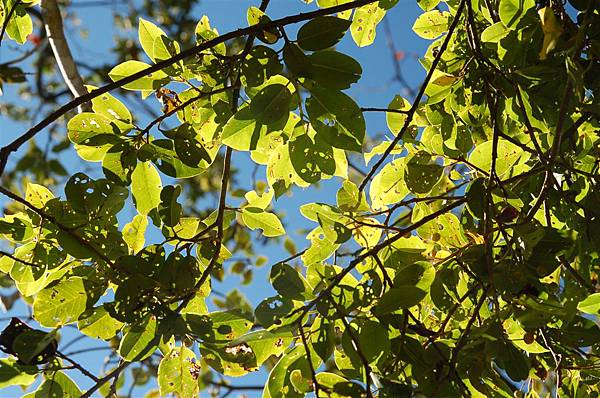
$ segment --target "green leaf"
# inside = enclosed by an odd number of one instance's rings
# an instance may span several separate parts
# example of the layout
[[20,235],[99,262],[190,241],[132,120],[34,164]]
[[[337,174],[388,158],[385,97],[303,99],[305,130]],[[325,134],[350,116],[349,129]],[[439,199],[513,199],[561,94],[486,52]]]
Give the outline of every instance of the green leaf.
[[435,39],[447,31],[449,27],[451,14],[449,12],[436,10],[432,10],[422,14],[418,17],[413,26],[413,31],[419,36],[425,39]]
[[161,396],[166,396],[170,394],[174,394],[180,398],[192,398],[197,396],[199,387],[197,379],[200,373],[200,365],[196,363],[196,357],[194,352],[184,346],[174,348],[166,355],[161,359],[158,369],[158,382]]
[[250,87],[255,87],[263,85],[270,77],[278,75],[282,72],[283,66],[279,61],[277,53],[272,49],[268,47],[259,45],[253,47],[241,66],[241,80],[244,85]]
[[28,183],[26,189],[25,195],[25,199],[31,204],[38,208],[42,209],[48,201],[54,197],[51,191],[47,188],[41,185],[30,183]]
[[365,359],[370,363],[376,363],[386,357],[389,353],[391,345],[387,329],[379,322],[372,320],[366,320],[358,322],[352,322],[349,328],[347,327],[343,334],[341,342],[345,352],[349,355],[352,362],[358,364],[361,362],[350,336],[350,329],[352,329],[353,333],[357,338],[360,347]]
[[113,146],[104,154],[104,158],[102,160],[102,168],[106,178],[120,185],[129,185],[131,182],[131,175],[137,164],[137,151],[135,147],[128,142],[123,142]]
[[362,73],[362,69],[359,63],[353,58],[344,54],[334,51],[319,51],[309,56],[308,59],[310,63],[310,78],[316,81],[322,87],[329,87],[335,89],[341,90],[349,88],[352,84],[357,82],[360,78]]
[[307,235],[307,239],[312,243],[305,253],[301,257],[305,265],[311,265],[325,260],[331,256],[338,249],[340,245],[329,240],[326,236],[321,227],[317,227]]
[[442,177],[444,168],[441,166],[431,161],[432,156],[425,152],[418,152],[409,159],[404,170],[404,178],[407,187],[412,193],[419,194],[426,194],[432,190]]
[[[271,19],[262,11],[258,8],[253,6],[248,8],[247,14],[247,18],[249,26],[260,24],[265,24],[271,22]],[[259,31],[256,36],[259,40],[267,44],[273,44],[277,42],[279,38],[279,33],[276,27],[272,27]]]
[[[124,125],[129,126],[133,120],[131,113],[123,103],[115,97],[109,93],[103,93],[103,94],[92,99],[92,108],[95,113],[98,113],[114,121],[119,121],[123,123],[121,125],[117,124],[120,128]],[[98,88],[89,85],[85,87],[91,92]]]
[[[407,115],[403,113],[391,112],[386,112],[386,119],[388,127],[394,134],[398,134],[404,125]],[[410,109],[410,102],[397,94],[388,105],[388,109],[407,111]]]
[[77,398],[82,396],[83,394],[77,385],[65,374],[63,372],[50,370],[45,374],[43,383],[39,386],[37,390],[29,394],[23,395],[22,398]]
[[482,220],[484,215],[485,199],[485,180],[482,178],[478,178],[471,183],[467,188],[466,192],[467,206],[472,215]]
[[510,28],[516,26],[527,11],[533,8],[535,4],[533,0],[500,0],[498,8],[499,10],[499,15],[500,19],[504,25]]
[[161,201],[160,197],[162,186],[160,175],[154,166],[149,162],[139,162],[134,171],[133,170],[131,188],[132,194],[135,200],[135,205],[140,215],[147,215],[152,209],[157,208]]
[[288,298],[278,295],[277,296],[265,298],[258,305],[255,310],[255,316],[258,322],[265,328],[270,328],[274,325],[282,325],[283,321],[285,321],[284,317],[290,313],[295,307],[294,301]]
[[191,334],[205,341],[213,343],[220,343],[232,341],[240,337],[249,331],[252,327],[253,323],[248,315],[238,310],[231,310],[227,311],[216,311],[206,315],[192,314],[186,314],[184,318],[190,333]]
[[281,122],[282,118],[289,116],[289,108],[292,95],[291,94],[287,87],[281,84],[273,84],[264,88],[253,97],[250,106],[250,110],[254,116],[257,122],[266,125],[272,124],[276,122],[284,123],[288,120]]
[[152,61],[156,62],[170,58],[180,52],[180,48],[178,43],[170,40],[162,30],[151,22],[140,18],[139,21],[139,29],[138,33],[140,42],[144,51]]
[[38,368],[35,366],[31,366],[19,364],[14,358],[2,358],[0,361],[0,388],[3,388],[16,385],[23,386],[30,386],[35,380],[38,373]]
[[123,327],[123,323],[111,317],[110,313],[106,309],[104,305],[102,305],[97,307],[91,308],[82,313],[77,324],[78,329],[84,334],[90,337],[97,339],[108,340],[114,337],[119,330]]
[[435,270],[431,263],[424,261],[418,261],[411,264],[407,265],[399,269],[394,281],[394,285],[397,287],[408,285],[417,287],[427,292],[432,284],[435,277]]
[[304,347],[300,346],[296,346],[283,355],[272,369],[269,375],[265,389],[271,398],[303,398],[306,394],[297,392],[292,385],[290,380],[293,370],[300,369],[307,379],[310,372]]
[[321,140],[316,136],[313,142],[308,134],[302,134],[289,143],[289,153],[291,162],[296,172],[302,179],[308,183],[314,183],[318,181],[322,178],[322,174],[331,175],[335,173],[336,166],[333,148],[329,145]]
[[433,9],[439,4],[440,0],[417,0],[417,4],[425,11],[429,11]]
[[154,315],[148,314],[140,321],[124,329],[123,333],[123,337],[120,343],[118,350],[119,355],[125,360],[130,362],[135,361],[141,361],[154,353],[158,347],[159,338],[157,321]]
[[344,211],[357,212],[364,211],[368,211],[369,207],[366,201],[366,196],[364,192],[360,192],[357,186],[352,182],[348,180],[344,180],[342,187],[338,190],[337,195],[337,204],[340,209]]
[[597,315],[600,314],[600,293],[593,293],[578,303],[577,308],[580,311],[589,314]]
[[[198,230],[199,225],[205,226],[204,224],[200,224],[200,219],[193,217],[181,217],[178,224],[172,228],[176,236],[185,239],[191,239],[195,235]],[[170,234],[165,237],[176,237]],[[175,244],[173,240],[170,244]]]
[[481,41],[489,43],[497,43],[506,36],[509,32],[502,22],[497,22],[485,28],[481,34]]
[[[167,139],[157,139],[159,140],[154,140],[149,144],[144,145],[139,151],[148,151],[151,155],[152,162],[155,163],[161,172],[171,177],[180,178],[186,178],[193,177],[205,171],[207,166],[203,162],[197,167],[192,167],[187,165],[179,159],[179,156],[174,149],[174,141]],[[214,148],[218,149],[218,145]]]
[[364,395],[364,390],[360,385],[334,373],[326,372],[321,372],[316,375],[317,381],[323,390],[332,392],[328,396],[332,398],[347,398],[356,397]]
[[[219,36],[218,32],[216,28],[211,28],[210,24],[209,19],[205,14],[199,21],[196,26],[195,31],[196,40],[197,44],[200,44],[215,38]],[[213,47],[217,54],[226,55],[227,48],[225,43],[221,43]]]
[[368,46],[374,42],[376,34],[376,25],[382,20],[386,13],[387,12],[376,3],[368,4],[358,8],[355,10],[351,26],[351,31],[352,37],[357,45],[360,47]]
[[86,283],[86,279],[79,277],[73,277],[62,281],[57,284],[38,293],[34,302],[33,309],[33,316],[43,327],[56,327],[75,322],[83,312],[97,300],[98,296],[98,291],[90,283]]
[[303,49],[309,51],[316,51],[325,49],[333,46],[342,39],[346,31],[350,27],[351,22],[343,19],[331,16],[323,16],[311,20],[302,26],[298,31],[297,40],[298,45]]
[[123,228],[123,238],[127,244],[134,254],[140,251],[144,247],[145,239],[145,234],[148,223],[147,217],[145,215],[137,214],[131,222],[126,224]]
[[74,147],[80,157],[85,160],[89,162],[99,162],[103,161],[106,153],[112,148],[112,144],[108,144],[96,146],[88,146],[84,145],[74,144]]
[[371,204],[374,210],[378,210],[382,209],[387,205],[401,201],[410,192],[403,178],[406,166],[403,158],[398,158],[384,166],[382,170],[374,177],[370,185],[369,194],[371,200]]
[[266,212],[259,208],[250,207],[246,207],[241,210],[241,216],[243,221],[247,227],[253,230],[260,228],[264,236],[271,237],[279,236],[285,234],[285,230],[279,218],[273,213]]
[[528,378],[531,366],[527,358],[522,351],[521,351],[509,342],[498,342],[498,354],[499,364],[507,373],[511,379],[517,381],[524,380]]
[[83,112],[70,119],[67,125],[67,130],[69,138],[72,142],[76,144],[96,146],[96,145],[108,143],[114,135],[119,133],[119,131],[109,118],[100,114]]
[[228,345],[234,347],[243,344],[249,345],[255,355],[256,365],[260,366],[273,355],[278,356],[282,354],[292,341],[293,337],[292,333],[286,329],[278,330],[276,329],[271,331],[263,330],[252,331],[230,342]]
[[[14,251],[14,257],[34,264],[40,264],[37,266],[32,266],[23,262],[15,261],[10,270],[10,276],[16,282],[16,286],[20,293],[26,297],[35,294],[45,287],[49,282],[48,262],[43,260],[48,260],[48,255],[43,248],[37,246],[33,241],[31,243],[20,246]],[[39,253],[36,255],[36,250]]]
[[[169,80],[167,74],[162,71],[158,71],[156,72],[149,73],[134,81],[122,86],[122,88],[135,91],[140,90],[149,90],[154,91],[166,84]],[[151,66],[141,61],[130,60],[120,64],[111,69],[109,76],[114,82],[144,70]]]
[[254,150],[260,138],[266,134],[266,126],[258,125],[254,114],[248,106],[246,106],[239,109],[233,117],[223,126],[222,135],[222,143],[236,150]]
[[362,113],[357,105],[350,97],[339,91],[313,87],[310,91],[312,96],[306,100],[306,108],[313,126],[320,138],[334,147],[344,149],[355,151],[361,151],[366,129],[365,122]]
[[26,42],[27,38],[33,31],[33,23],[24,6],[20,4],[15,4],[18,0],[5,0],[5,9],[6,15],[14,6],[14,10],[10,20],[5,22],[2,17],[0,20],[3,24],[6,23],[6,34],[12,39],[19,44],[23,44]]
[[373,311],[378,317],[401,309],[407,309],[419,303],[426,296],[426,292],[422,289],[415,286],[398,286],[389,290],[380,297],[376,305],[373,309]]
[[[496,171],[497,175],[503,179],[512,175],[517,171],[514,166],[519,163],[523,163],[529,159],[530,155],[518,146],[504,139],[498,139],[497,150]],[[489,140],[476,146],[469,156],[469,162],[480,169],[490,173],[492,162],[493,140]]]
[[301,76],[310,77],[312,72],[312,67],[310,61],[308,57],[299,46],[294,43],[285,43],[283,50],[283,59],[287,67],[293,74],[297,76]]
[[310,287],[303,276],[295,269],[289,265],[284,263],[278,263],[271,268],[270,279],[271,283],[275,289],[281,296],[290,298],[294,300],[298,300],[303,301],[311,298]]
[[14,354],[23,364],[42,364],[47,362],[55,356],[57,345],[57,334],[56,329],[48,333],[39,330],[31,329],[26,326],[21,326],[21,328],[17,327],[17,334],[12,342],[11,347]]
[[4,235],[7,239],[17,242],[25,242],[32,238],[34,233],[31,221],[28,217],[23,214],[18,214],[16,215],[8,215],[0,220],[0,233]]
[[266,192],[260,195],[254,190],[248,192],[244,195],[249,207],[259,208],[264,210],[271,204],[274,194],[272,190]]

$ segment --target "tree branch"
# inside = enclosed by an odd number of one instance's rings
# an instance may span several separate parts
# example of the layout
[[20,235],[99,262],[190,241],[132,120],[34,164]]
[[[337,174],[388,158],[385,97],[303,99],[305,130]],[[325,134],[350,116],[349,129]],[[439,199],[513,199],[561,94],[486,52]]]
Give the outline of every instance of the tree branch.
[[105,376],[101,378],[88,390],[79,398],[88,398],[92,396],[95,391],[96,391],[106,383],[110,380],[115,377],[119,377],[120,373],[128,366],[132,363],[124,361],[114,369]]
[[[41,0],[42,17],[47,36],[59,69],[65,83],[75,98],[80,97],[88,93],[84,85],[82,77],[79,73],[66,39],[64,32],[62,18],[59,8],[55,0]],[[78,112],[91,111],[91,105],[88,101],[78,106]]]

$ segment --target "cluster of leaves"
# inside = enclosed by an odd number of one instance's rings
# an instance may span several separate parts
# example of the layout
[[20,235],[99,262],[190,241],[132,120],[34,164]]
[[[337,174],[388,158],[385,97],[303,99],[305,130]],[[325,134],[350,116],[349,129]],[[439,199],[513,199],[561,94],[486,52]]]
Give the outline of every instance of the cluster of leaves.
[[[192,397],[208,385],[233,389],[215,376],[239,377],[266,366],[270,371],[262,397],[301,397],[313,392],[317,397],[480,396],[513,396],[524,380],[528,395],[597,396],[600,291],[598,276],[600,260],[599,167],[600,14],[597,0],[569,2],[570,13],[558,2],[535,4],[531,1],[418,0],[424,12],[414,23],[415,34],[433,41],[421,61],[428,74],[414,100],[395,96],[384,110],[392,138],[364,151],[366,125],[362,109],[345,91],[359,80],[363,70],[357,61],[333,48],[348,32],[359,47],[375,41],[375,28],[396,1],[317,1],[320,11],[272,20],[265,13],[268,0],[248,9],[248,28],[221,37],[204,16],[194,30],[196,46],[184,56],[179,43],[150,21],[139,20],[139,41],[151,64],[131,59],[113,67],[109,75],[116,85],[145,97],[153,94],[163,103],[163,114],[141,129],[126,106],[105,90],[89,87],[93,111],[72,116],[66,128],[71,145],[83,160],[100,163],[105,178],[94,179],[80,172],[68,178],[62,199],[40,184],[28,183],[23,198],[2,187],[0,191],[19,204],[19,211],[0,219],[0,231],[16,248],[0,258],[0,267],[33,309],[33,317],[48,333],[14,323],[0,337],[0,343],[12,356],[0,361],[1,386],[32,384],[43,365],[43,379],[34,396],[59,388],[65,396],[89,396],[98,389],[115,395],[123,368],[135,363],[158,380],[159,394]],[[211,281],[234,252],[225,245],[227,234],[255,233],[270,239],[287,233],[272,203],[295,186],[308,187],[335,176],[342,180],[334,202],[305,204],[298,210],[315,225],[306,237],[309,247],[270,267],[270,282],[277,293],[257,305],[209,312]],[[57,349],[56,335],[71,323],[84,335],[110,342],[121,362],[104,377],[95,376]],[[186,214],[180,200],[182,186],[162,181],[190,179],[218,166],[222,172],[218,206],[203,216]],[[233,208],[229,191],[232,152],[245,152],[266,171],[266,183],[245,194],[243,204]],[[348,179],[348,153],[360,154],[370,168],[361,182]],[[95,384],[84,394],[61,369],[66,361]],[[137,216],[121,227],[117,217],[131,193]],[[150,222],[162,232],[164,242],[146,246],[145,238]],[[229,52],[225,40],[246,36],[238,52]],[[162,128],[162,122],[172,115],[179,121],[176,128]],[[296,37],[291,39],[286,26],[301,21]]]

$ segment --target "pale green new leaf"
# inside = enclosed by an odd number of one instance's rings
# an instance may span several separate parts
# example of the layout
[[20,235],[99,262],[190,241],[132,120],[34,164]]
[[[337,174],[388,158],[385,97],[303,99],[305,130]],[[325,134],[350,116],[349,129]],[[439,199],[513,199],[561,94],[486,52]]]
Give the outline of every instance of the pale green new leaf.
[[111,317],[111,316],[103,305],[97,307],[91,308],[83,313],[81,315],[77,325],[78,329],[87,336],[98,339],[108,340],[115,336],[118,331],[123,327],[123,323]]
[[25,199],[34,206],[38,208],[43,208],[48,200],[55,198],[51,191],[47,188],[41,185],[30,183],[28,183],[26,189]]
[[65,325],[77,321],[79,317],[87,308],[94,292],[90,290],[90,286],[86,286],[84,279],[80,277],[72,277],[72,278],[64,280],[49,288],[42,290],[36,297],[33,307],[33,316],[42,326],[49,327],[55,327]]
[[519,22],[526,12],[534,7],[534,0],[500,0],[498,8],[500,12],[498,12],[500,19],[504,25],[510,28],[514,28]]
[[[495,170],[497,175],[502,178],[511,175],[515,172],[514,165],[523,163],[529,159],[530,154],[511,142],[503,139],[498,139],[497,148],[497,158],[495,166]],[[493,140],[489,140],[476,146],[468,158],[469,162],[480,169],[490,173],[492,162]]]
[[123,238],[127,244],[134,254],[140,251],[144,247],[145,239],[145,235],[146,229],[148,225],[148,221],[146,216],[141,214],[137,214],[131,222],[126,224],[123,228]]
[[136,207],[140,215],[146,215],[160,204],[160,195],[162,188],[161,178],[158,172],[151,162],[140,162],[137,165],[131,177],[132,181],[131,185],[131,189],[135,202]]
[[371,201],[371,205],[374,210],[379,210],[390,204],[401,201],[409,192],[403,177],[404,176],[405,164],[404,158],[399,158],[385,165],[383,169],[374,177],[369,190],[369,194]]
[[271,237],[279,236],[285,234],[285,230],[279,218],[274,214],[255,207],[246,207],[241,210],[241,216],[243,221],[247,227],[253,230],[261,228],[264,236]]
[[[404,125],[407,117],[406,113],[390,112],[386,112],[386,119],[388,127],[394,134],[398,134]],[[388,105],[388,109],[407,111],[410,109],[410,102],[397,94]]]
[[580,311],[589,314],[597,315],[600,314],[600,293],[594,293],[585,298],[585,299],[578,303],[577,308]]
[[413,30],[416,34],[425,39],[434,39],[440,36],[448,30],[451,16],[449,12],[444,12],[437,10],[433,10],[422,14],[418,17],[413,26]]
[[376,3],[369,4],[365,5],[355,10],[351,26],[350,27],[352,37],[357,45],[360,47],[368,46],[374,42],[376,34],[376,28],[378,23],[382,20],[386,13],[387,12]]
[[496,23],[489,26],[481,32],[481,41],[491,43],[497,43],[508,34],[508,30],[501,21]]
[[248,105],[239,109],[234,116],[229,119],[227,123],[223,126],[222,133],[222,143],[236,150],[254,150],[259,140],[266,132],[266,126],[257,123],[255,116]]
[[151,22],[140,17],[138,36],[143,49],[150,59],[155,62],[167,59],[180,52],[179,44],[169,39],[162,29],[161,29]]
[[158,327],[155,315],[148,314],[139,322],[125,328],[123,332],[123,337],[120,343],[118,350],[119,355],[124,359],[128,361],[140,361],[152,355],[158,347],[159,338],[158,337]]
[[9,21],[3,21],[0,19],[1,22],[6,24],[6,34],[12,39],[19,44],[23,44],[26,42],[27,38],[33,31],[33,25],[32,20],[25,9],[21,4],[18,4],[18,0],[5,0],[5,11],[6,15],[14,6],[14,11]]
[[[109,93],[105,93],[93,99],[92,100],[92,108],[95,113],[101,114],[112,120],[121,130],[130,129],[133,118],[128,108],[118,99]],[[98,88],[88,85],[86,87],[90,93],[91,92]]]
[[[130,83],[123,85],[123,88],[136,91],[139,90],[149,90],[153,91],[161,87],[168,82],[168,78],[167,74],[161,71],[147,73],[142,77]],[[111,79],[116,82],[123,78],[128,77],[136,73],[145,70],[151,66],[141,61],[130,60],[116,66],[108,73]]]
[[69,139],[76,144],[89,145],[97,145],[97,140],[104,137],[97,138],[94,142],[89,142],[97,136],[109,136],[117,134],[118,130],[111,120],[101,114],[84,112],[77,115],[70,120],[67,125],[67,131]]

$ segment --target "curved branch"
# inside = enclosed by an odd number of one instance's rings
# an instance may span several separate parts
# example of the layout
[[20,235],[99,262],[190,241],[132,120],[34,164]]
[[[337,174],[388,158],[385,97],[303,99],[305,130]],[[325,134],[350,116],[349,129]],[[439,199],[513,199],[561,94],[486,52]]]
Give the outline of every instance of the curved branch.
[[[84,85],[82,77],[79,73],[66,39],[63,28],[62,18],[56,0],[41,0],[42,17],[47,36],[59,69],[65,83],[75,98],[80,97],[88,93]],[[78,112],[91,111],[91,106],[89,102],[85,102],[78,106]]]

